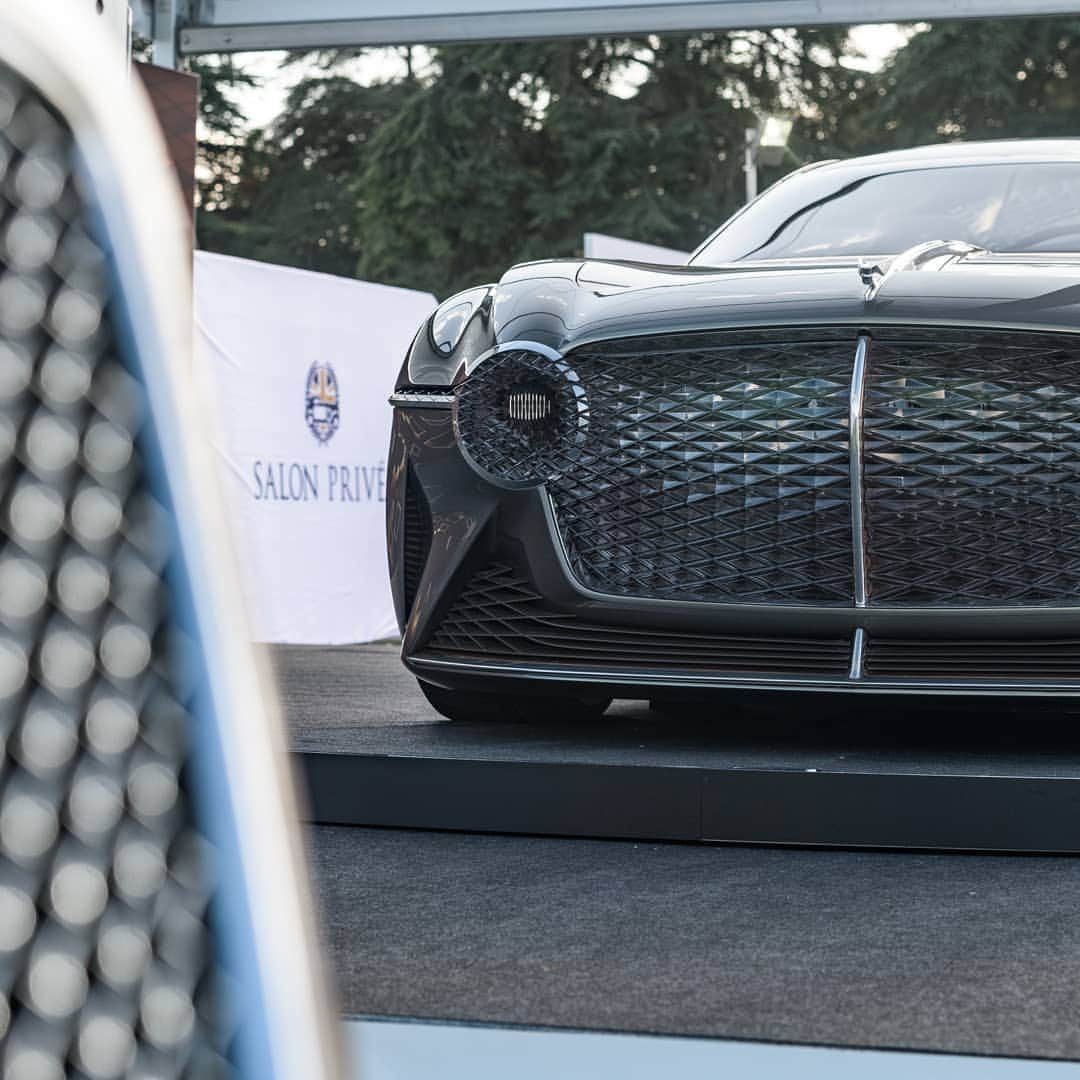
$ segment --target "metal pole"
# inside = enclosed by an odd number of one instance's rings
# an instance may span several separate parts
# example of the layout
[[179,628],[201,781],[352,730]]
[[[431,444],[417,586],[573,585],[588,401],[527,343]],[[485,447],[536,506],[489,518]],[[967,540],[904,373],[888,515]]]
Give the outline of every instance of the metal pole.
[[154,0],[153,17],[153,63],[157,66],[176,69],[178,65],[177,36],[178,32],[179,0]]
[[760,133],[758,128],[747,128],[745,134],[745,148],[744,167],[746,186],[746,201],[749,202],[756,198],[758,192],[757,151]]

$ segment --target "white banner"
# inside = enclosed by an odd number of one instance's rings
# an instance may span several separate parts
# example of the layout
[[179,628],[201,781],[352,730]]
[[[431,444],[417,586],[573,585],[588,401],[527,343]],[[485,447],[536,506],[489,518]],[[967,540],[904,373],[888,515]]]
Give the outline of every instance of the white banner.
[[596,233],[586,232],[584,236],[584,256],[588,258],[633,261],[665,265],[686,265],[690,253],[659,246]]
[[196,363],[198,376],[212,396],[217,411],[224,493],[231,510],[252,625],[260,641],[323,644],[372,641],[398,634],[389,589],[385,536],[386,459],[392,413],[387,401],[407,349],[420,323],[435,309],[435,298],[429,294],[199,252],[195,256]]

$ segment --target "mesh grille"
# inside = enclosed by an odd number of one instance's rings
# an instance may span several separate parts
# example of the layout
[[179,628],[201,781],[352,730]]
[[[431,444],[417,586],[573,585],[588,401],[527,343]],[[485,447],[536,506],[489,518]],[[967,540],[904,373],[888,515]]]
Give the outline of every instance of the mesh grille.
[[549,609],[527,580],[507,565],[497,564],[474,574],[436,630],[422,655],[542,663],[560,663],[578,668],[592,664],[615,665],[624,670],[680,670],[737,673],[806,673],[845,676],[850,658],[850,639],[807,639],[709,635],[593,624]]
[[406,618],[411,611],[431,545],[432,525],[428,504],[418,483],[410,470],[407,474],[403,519],[403,569]]
[[1080,598],[1080,348],[1072,337],[1040,334],[934,330],[875,330],[868,368],[865,417],[865,496],[871,597],[876,604],[1019,605],[1076,604]]
[[606,593],[706,601],[849,604],[853,586],[848,469],[849,390],[854,353],[851,331],[788,330],[781,332],[701,334],[609,342],[578,349],[567,358],[579,375],[588,401],[589,423],[585,447],[550,486],[558,524],[574,574],[587,586]]
[[965,678],[999,681],[1007,679],[1048,681],[1059,680],[1080,681],[1080,639],[947,640],[871,639],[867,645],[863,669],[868,676],[904,678]]
[[105,255],[92,237],[92,211],[72,174],[72,135],[37,95],[0,64],[0,737],[0,1023],[4,1076],[222,1076],[228,1039],[217,1002],[220,983],[210,959],[205,844],[190,815],[185,764],[189,719],[183,686],[170,663],[172,631],[163,573],[171,557],[169,512],[150,494],[143,470],[147,444],[140,387],[116,356]]

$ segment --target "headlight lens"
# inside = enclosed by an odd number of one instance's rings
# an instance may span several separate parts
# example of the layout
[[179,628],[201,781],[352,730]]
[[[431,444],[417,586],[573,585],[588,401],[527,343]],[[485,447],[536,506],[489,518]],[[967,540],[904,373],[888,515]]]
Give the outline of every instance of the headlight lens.
[[512,487],[529,487],[555,479],[573,465],[583,446],[589,418],[587,399],[577,374],[564,360],[522,348],[494,354],[481,363],[455,390],[454,425],[461,450],[477,470],[493,482]]
[[456,349],[474,312],[483,304],[489,292],[489,288],[485,286],[468,290],[451,297],[441,305],[432,318],[431,335],[434,346],[442,355],[449,355]]

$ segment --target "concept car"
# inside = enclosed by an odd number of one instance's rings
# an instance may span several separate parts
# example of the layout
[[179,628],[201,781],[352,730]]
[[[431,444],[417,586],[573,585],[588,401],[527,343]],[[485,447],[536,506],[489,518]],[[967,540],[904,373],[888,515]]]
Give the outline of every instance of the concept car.
[[945,145],[806,167],[775,185],[716,231],[682,268],[565,259],[517,266],[496,283],[446,300],[415,338],[394,391],[388,518],[389,560],[406,664],[444,715],[588,714],[615,697],[650,698],[736,688],[939,694],[1057,695],[1080,688],[1080,140]]

